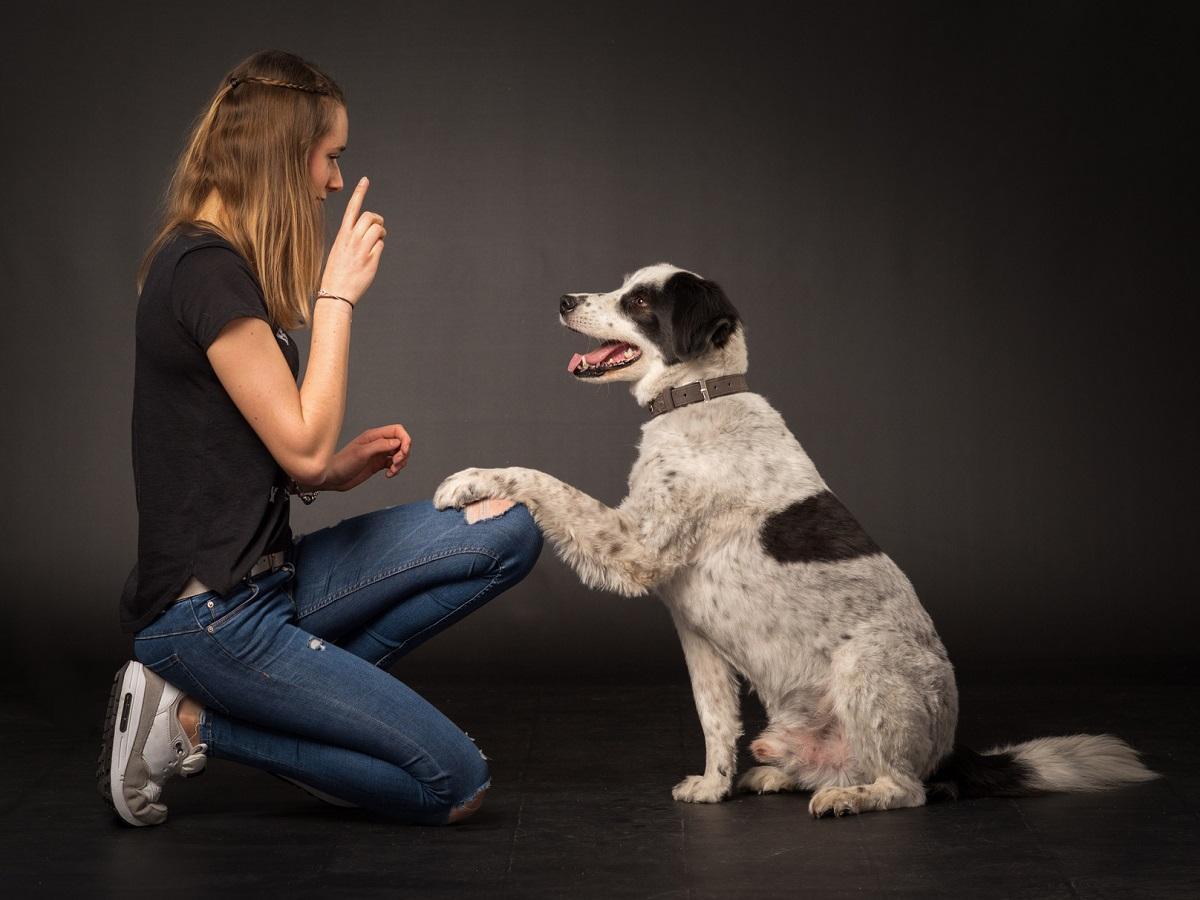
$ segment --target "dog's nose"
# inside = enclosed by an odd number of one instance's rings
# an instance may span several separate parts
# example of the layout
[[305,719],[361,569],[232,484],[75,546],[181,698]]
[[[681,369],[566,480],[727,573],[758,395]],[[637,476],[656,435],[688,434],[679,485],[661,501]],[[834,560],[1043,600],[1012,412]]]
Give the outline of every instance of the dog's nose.
[[560,297],[560,314],[566,314],[572,311],[578,305],[579,301],[575,295],[565,294]]

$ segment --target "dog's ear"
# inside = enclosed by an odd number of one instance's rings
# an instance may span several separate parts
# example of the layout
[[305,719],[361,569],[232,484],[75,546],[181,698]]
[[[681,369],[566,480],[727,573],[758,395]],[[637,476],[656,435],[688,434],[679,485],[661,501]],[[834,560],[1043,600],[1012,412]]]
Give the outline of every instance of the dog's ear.
[[671,331],[672,335],[672,348],[676,357],[681,360],[692,359],[711,347],[723,347],[739,320],[738,313],[720,287],[716,283],[687,272],[678,272],[666,281],[662,290],[672,309]]

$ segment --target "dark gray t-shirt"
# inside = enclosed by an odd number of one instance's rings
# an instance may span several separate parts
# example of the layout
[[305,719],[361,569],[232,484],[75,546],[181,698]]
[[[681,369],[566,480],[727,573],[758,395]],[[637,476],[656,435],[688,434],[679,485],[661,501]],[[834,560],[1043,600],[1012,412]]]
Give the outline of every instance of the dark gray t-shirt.
[[254,271],[231,244],[211,232],[191,228],[179,230],[153,259],[137,305],[132,454],[138,513],[138,558],[124,586],[119,608],[122,632],[137,632],[169,605],[193,575],[211,589],[225,595],[243,578],[261,555],[288,547],[292,543],[286,475],[228,395],[211,366],[205,352],[228,321],[247,316],[263,319],[275,329],[276,343],[297,379],[300,359],[292,337],[272,321]]

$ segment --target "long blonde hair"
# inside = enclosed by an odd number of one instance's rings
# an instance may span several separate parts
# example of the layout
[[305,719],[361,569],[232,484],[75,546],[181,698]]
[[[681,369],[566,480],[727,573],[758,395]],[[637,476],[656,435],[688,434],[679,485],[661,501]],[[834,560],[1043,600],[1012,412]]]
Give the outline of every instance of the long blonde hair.
[[[266,50],[251,55],[229,72],[194,126],[167,190],[160,229],[144,256],[137,272],[137,290],[142,290],[152,260],[178,227],[196,223],[223,236],[243,255],[259,278],[271,319],[288,330],[310,320],[312,296],[318,288],[324,254],[323,206],[314,194],[308,163],[311,148],[335,126],[337,107],[346,105],[342,89],[318,67],[289,52]],[[218,192],[225,210],[222,224],[197,221],[199,211],[213,188]]]

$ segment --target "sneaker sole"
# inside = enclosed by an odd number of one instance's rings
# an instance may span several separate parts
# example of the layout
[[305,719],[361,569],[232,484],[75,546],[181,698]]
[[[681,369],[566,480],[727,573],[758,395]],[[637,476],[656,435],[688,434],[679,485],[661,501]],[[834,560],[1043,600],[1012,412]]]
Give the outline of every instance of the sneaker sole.
[[140,662],[130,661],[116,673],[107,709],[102,748],[98,763],[97,778],[100,794],[115,814],[130,825],[141,826],[149,824],[138,820],[131,812],[124,798],[123,787],[124,775],[143,713],[146,685],[144,669]]

